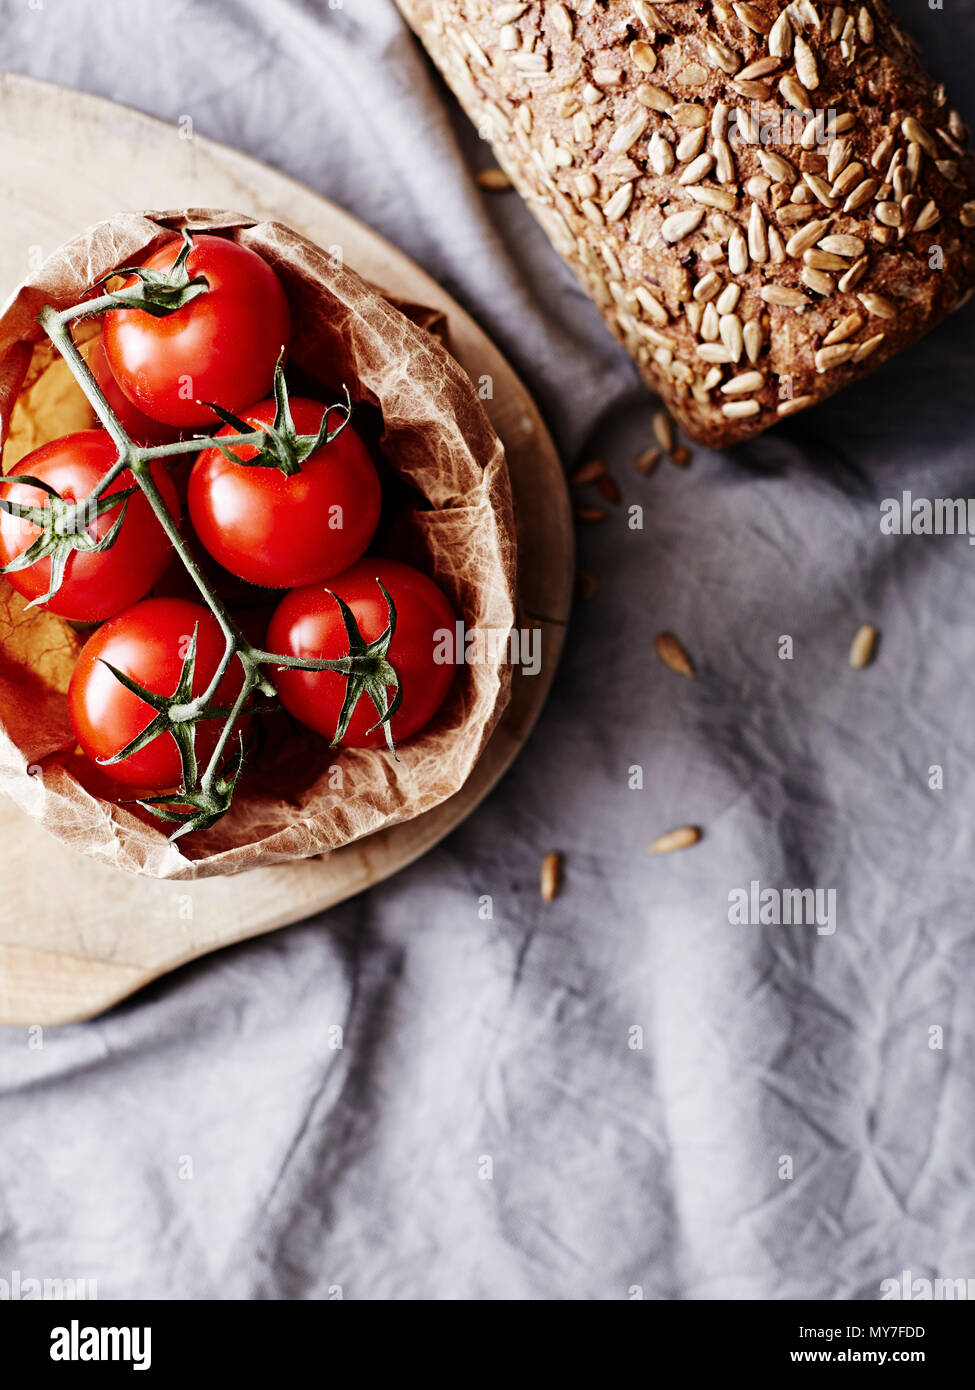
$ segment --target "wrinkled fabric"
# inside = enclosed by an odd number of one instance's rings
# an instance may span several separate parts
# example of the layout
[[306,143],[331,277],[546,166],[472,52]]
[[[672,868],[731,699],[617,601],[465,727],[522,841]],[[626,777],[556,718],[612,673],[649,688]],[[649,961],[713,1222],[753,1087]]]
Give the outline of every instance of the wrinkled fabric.
[[[0,1274],[89,1277],[108,1296],[406,1299],[878,1298],[886,1277],[975,1278],[972,967],[975,963],[975,741],[966,693],[975,664],[975,556],[963,537],[881,534],[883,498],[975,496],[970,385],[975,364],[971,307],[860,385],[729,455],[695,449],[691,467],[637,474],[631,458],[648,444],[654,403],[524,209],[512,196],[481,193],[471,171],[488,160],[388,0],[272,0],[209,4],[46,0],[42,11],[2,0],[1,64],[118,98],[250,151],[339,202],[391,238],[450,289],[495,337],[537,394],[569,466],[599,454],[621,484],[623,503],[580,536],[580,558],[600,587],[578,605],[558,679],[540,723],[512,771],[472,818],[419,863],[336,911],[186,967],[96,1022],[48,1031],[39,1051],[22,1029],[0,1032]],[[966,67],[975,42],[975,2],[935,11],[906,1],[896,7],[969,119]],[[729,922],[729,893],[762,887],[836,890],[835,930]],[[651,644],[662,628],[678,633],[698,667],[694,682],[665,670]],[[672,856],[647,856],[654,837],[686,822],[703,827],[701,843]],[[546,905],[537,891],[540,858],[553,848],[566,854],[562,894]],[[848,647],[862,621],[882,632],[874,665],[852,671]],[[156,60],[120,67],[123,43],[140,41]]]

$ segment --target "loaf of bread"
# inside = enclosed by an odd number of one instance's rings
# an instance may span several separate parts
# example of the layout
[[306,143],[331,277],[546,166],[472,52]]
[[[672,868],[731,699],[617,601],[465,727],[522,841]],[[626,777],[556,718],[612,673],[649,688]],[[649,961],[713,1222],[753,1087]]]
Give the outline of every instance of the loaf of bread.
[[957,307],[975,286],[975,164],[968,152],[966,129],[882,0],[836,6],[811,0],[719,3],[580,0],[576,3],[481,3],[464,0],[398,0],[406,16],[513,182],[652,385],[690,436],[713,447],[735,443],[812,404],[875,367]]

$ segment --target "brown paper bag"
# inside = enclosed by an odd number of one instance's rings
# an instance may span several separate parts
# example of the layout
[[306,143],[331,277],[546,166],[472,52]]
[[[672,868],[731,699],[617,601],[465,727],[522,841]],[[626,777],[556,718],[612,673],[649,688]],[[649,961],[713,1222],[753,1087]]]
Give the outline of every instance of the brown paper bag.
[[[504,453],[466,375],[437,339],[419,327],[358,276],[288,227],[228,213],[193,209],[183,213],[124,214],[98,225],[59,250],[13,295],[0,316],[0,418],[6,442],[20,389],[51,359],[35,316],[46,302],[60,309],[78,302],[93,281],[152,252],[183,225],[222,233],[262,254],[282,279],[294,316],[290,362],[324,385],[348,384],[354,399],[378,407],[382,415],[381,449],[392,468],[425,498],[430,508],[409,513],[409,552],[442,587],[465,625],[507,633],[513,622],[515,546],[511,494]],[[432,724],[398,748],[399,762],[382,750],[328,750],[324,740],[292,730],[269,757],[252,761],[239,784],[233,808],[216,826],[170,844],[165,826],[104,796],[104,776],[78,754],[64,696],[81,639],[66,622],[41,610],[26,610],[24,601],[0,577],[0,788],[57,838],[105,862],[157,877],[180,879],[227,873],[321,853],[427,811],[462,788],[509,699],[511,669],[499,658],[459,666],[448,698]],[[54,429],[34,412],[30,447],[84,424],[71,417]],[[337,762],[342,778],[327,775]]]

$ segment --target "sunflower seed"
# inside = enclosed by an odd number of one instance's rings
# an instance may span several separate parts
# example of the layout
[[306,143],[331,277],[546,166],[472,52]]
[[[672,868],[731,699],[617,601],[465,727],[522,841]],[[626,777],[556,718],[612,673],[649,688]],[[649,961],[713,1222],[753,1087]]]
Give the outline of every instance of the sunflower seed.
[[494,8],[492,16],[496,23],[500,25],[512,22],[522,16],[529,7],[528,3],[501,3]]
[[744,348],[744,341],[742,325],[737,315],[733,313],[727,313],[719,317],[719,331],[721,339],[731,356],[732,360],[736,362],[740,361]]
[[894,228],[900,227],[902,223],[902,213],[899,205],[890,201],[884,201],[877,204],[874,215],[883,226]]
[[726,74],[732,76],[737,72],[741,64],[741,56],[711,35],[709,36],[706,43],[707,54],[712,63]]
[[714,139],[713,150],[716,176],[719,182],[723,184],[735,183],[736,171],[730,144],[723,138]]
[[781,69],[781,61],[774,57],[766,56],[756,60],[749,64],[737,74],[735,85],[742,86],[746,83],[765,78]]
[[637,89],[636,96],[641,105],[651,109],[668,113],[674,104],[674,99],[666,90],[651,84],[643,84]]
[[707,131],[701,127],[687,131],[679,140],[675,151],[678,162],[686,163],[696,158],[703,148],[707,137]]
[[767,34],[771,27],[771,22],[761,10],[754,4],[741,2],[743,3],[733,3],[732,7],[735,13],[744,25],[756,33]]
[[848,138],[842,138],[833,142],[829,150],[827,160],[827,174],[830,184],[834,182],[849,162],[852,154],[852,144]]
[[657,838],[651,845],[648,852],[654,854],[662,854],[688,848],[699,842],[701,838],[701,830],[694,826],[684,826],[666,833]]
[[712,270],[702,277],[695,286],[693,293],[694,299],[701,303],[705,303],[714,298],[721,288],[722,282],[720,277]]
[[823,346],[831,346],[847,340],[862,327],[864,321],[862,317],[854,312],[840,320],[826,336],[823,340]]
[[749,395],[763,388],[765,384],[765,379],[761,372],[754,371],[744,373],[731,379],[721,387],[722,393],[728,395]]
[[699,155],[682,170],[678,180],[679,184],[686,186],[699,182],[710,172],[714,164],[714,156],[709,152],[705,151]]
[[830,195],[838,199],[846,198],[862,181],[865,170],[864,165],[857,160],[850,164],[839,174],[830,187]]
[[633,195],[633,183],[626,183],[620,186],[604,205],[603,210],[606,220],[611,223],[619,221],[629,208]]
[[644,41],[636,41],[631,43],[628,50],[633,59],[635,66],[641,71],[649,73],[654,71],[657,65],[657,55],[652,45]]
[[760,161],[767,174],[774,180],[792,184],[796,182],[798,174],[794,166],[786,158],[772,151],[762,150],[758,153]]
[[540,890],[543,901],[551,903],[561,889],[563,870],[563,857],[561,853],[551,852],[544,856],[541,866],[540,875]]
[[506,173],[500,168],[488,168],[476,172],[475,179],[478,185],[488,191],[501,191],[512,188],[511,181]]
[[920,145],[932,158],[936,158],[938,153],[937,145],[934,139],[921,123],[911,116],[906,116],[901,123],[901,131],[907,139]]
[[879,634],[876,628],[869,624],[865,624],[860,627],[855,635],[850,649],[849,662],[854,669],[863,669],[870,663],[875,654]]
[[760,208],[757,203],[753,202],[750,210],[748,228],[748,249],[751,260],[757,264],[764,264],[768,258],[768,246],[765,221]]
[[729,212],[734,210],[737,200],[735,194],[726,189],[705,185],[696,185],[688,188],[687,193],[693,200],[706,206]]
[[765,303],[788,308],[795,308],[803,306],[807,303],[806,298],[800,291],[789,287],[773,285],[766,285],[761,288],[759,292],[761,298]]
[[858,346],[853,358],[854,363],[860,363],[876,350],[876,349],[885,338],[886,334],[881,332],[866,340]]
[[[510,60],[513,67],[524,73],[534,73],[547,72],[549,68],[549,56],[547,52],[535,53],[517,52],[512,55]],[[484,66],[488,64],[486,57]]]
[[707,127],[709,123],[709,114],[707,108],[695,103],[682,103],[673,107],[670,113],[671,118],[677,125],[687,129],[695,129]]
[[887,319],[895,318],[897,313],[896,306],[888,299],[876,292],[865,292],[857,296],[870,315]]
[[787,243],[786,248],[788,255],[792,257],[799,257],[808,249],[817,243],[825,233],[829,225],[829,220],[819,220],[808,224],[794,233]]
[[669,316],[666,309],[643,285],[635,287],[634,294],[639,304],[652,320],[660,327],[666,326],[669,321]]
[[690,63],[677,74],[676,80],[679,85],[687,87],[695,87],[703,85],[708,79],[708,71],[698,63]]
[[808,91],[815,90],[819,84],[820,78],[817,61],[813,51],[806,40],[802,36],[796,35],[794,43],[793,55],[798,79]]
[[696,207],[682,210],[666,218],[661,226],[661,234],[667,242],[673,244],[678,242],[695,231],[700,225],[705,215],[704,208]]
[[596,481],[606,473],[606,464],[600,459],[591,459],[580,465],[570,476],[570,485],[575,486],[584,486]]
[[849,213],[863,206],[873,198],[879,187],[878,179],[869,178],[862,181],[847,198],[843,208],[844,213]]
[[719,313],[724,315],[733,313],[738,303],[741,293],[741,287],[734,283],[728,283],[716,301],[716,307]]
[[626,153],[644,132],[649,121],[649,115],[646,109],[639,109],[618,126],[609,142],[608,148],[609,154],[619,154]]
[[729,402],[721,407],[723,416],[730,419],[747,418],[759,414],[761,409],[760,403],[754,399]]
[[815,401],[815,397],[811,395],[803,395],[792,399],[781,402],[777,407],[777,413],[782,416],[787,416],[802,410]]
[[658,131],[652,136],[648,149],[648,157],[651,167],[656,174],[663,176],[669,173],[673,170],[675,159],[673,148]]
[[754,365],[760,356],[764,345],[764,338],[762,326],[757,319],[749,319],[745,324],[743,333],[746,355],[750,363]]
[[779,81],[779,90],[787,103],[794,108],[812,115],[814,111],[812,100],[807,89],[797,77],[791,74],[787,74]]
[[848,262],[841,257],[831,253],[823,251],[817,248],[812,248],[803,253],[803,259],[805,264],[815,270],[822,271],[845,271],[848,267]]
[[749,264],[749,257],[746,239],[740,229],[736,228],[729,239],[728,248],[728,258],[730,271],[737,276],[743,274],[747,271]]
[[661,448],[649,448],[641,453],[634,461],[636,468],[645,475],[649,474],[661,457],[662,453]]
[[709,302],[705,306],[700,327],[700,336],[707,342],[716,342],[719,337],[719,320],[716,308],[713,303]]
[[841,343],[819,349],[815,355],[815,364],[818,372],[823,373],[835,367],[849,362],[856,350],[856,345],[851,343]]
[[866,244],[857,236],[846,234],[834,234],[823,238],[817,243],[820,249],[834,255],[852,258],[862,255]]
[[666,452],[672,451],[675,445],[675,439],[673,423],[669,415],[664,410],[655,412],[652,422],[652,430],[657,443]]
[[868,267],[869,259],[866,255],[855,262],[838,283],[839,290],[843,293],[847,293],[853,290],[861,281]]
[[[813,208],[809,205],[787,203],[776,210],[776,218],[780,226],[789,227],[805,222],[813,214]],[[808,191],[803,184],[803,191]]]
[[933,200],[925,205],[914,222],[913,231],[918,232],[927,230],[933,226],[940,220],[941,214]]
[[791,56],[793,41],[793,28],[787,11],[783,10],[772,26],[768,36],[768,45],[769,53],[774,57],[781,59]]
[[658,656],[668,668],[676,673],[688,678],[693,678],[695,673],[692,661],[680,640],[672,632],[662,632],[655,637],[654,646]]
[[734,360],[732,355],[728,348],[713,342],[705,342],[697,344],[696,353],[701,360],[711,364],[724,365]]

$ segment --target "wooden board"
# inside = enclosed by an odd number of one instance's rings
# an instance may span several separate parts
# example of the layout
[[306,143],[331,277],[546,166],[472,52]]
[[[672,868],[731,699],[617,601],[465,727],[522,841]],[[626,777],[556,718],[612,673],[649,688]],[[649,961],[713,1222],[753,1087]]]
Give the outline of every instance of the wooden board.
[[4,209],[0,256],[0,296],[6,297],[36,260],[87,226],[120,210],[212,206],[286,222],[322,246],[340,245],[349,265],[393,294],[445,310],[455,353],[472,378],[493,377],[495,398],[484,404],[506,447],[519,517],[521,614],[542,624],[542,669],[534,678],[515,672],[512,703],[465,788],[426,815],[319,858],[188,884],[151,880],[110,869],[64,847],[1,797],[0,819],[6,883],[19,886],[0,895],[0,1023],[51,1024],[93,1016],[170,969],[215,949],[308,917],[376,883],[422,855],[465,818],[502,775],[525,741],[550,687],[570,607],[573,567],[572,523],[564,479],[554,445],[528,392],[474,321],[428,276],[394,247],[333,204],[254,160],[201,138],[183,139],[175,128],[98,98],[17,76],[0,75],[0,197]]

